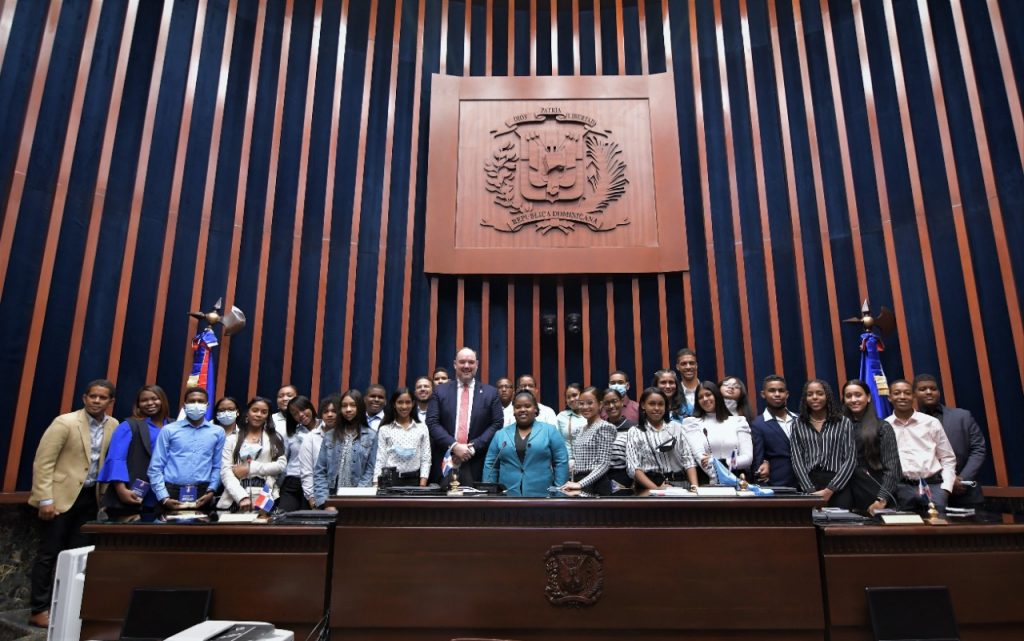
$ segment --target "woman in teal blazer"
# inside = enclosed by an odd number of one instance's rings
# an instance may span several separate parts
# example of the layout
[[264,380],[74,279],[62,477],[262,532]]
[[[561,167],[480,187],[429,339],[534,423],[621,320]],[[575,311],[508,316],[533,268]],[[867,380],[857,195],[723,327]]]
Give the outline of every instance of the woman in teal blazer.
[[569,480],[568,455],[565,442],[556,426],[536,421],[537,403],[534,395],[526,390],[517,394],[513,400],[514,424],[506,426],[496,433],[489,447],[484,466],[484,481],[492,483],[496,482],[506,486],[508,495],[517,496],[547,496],[549,487],[560,487]]

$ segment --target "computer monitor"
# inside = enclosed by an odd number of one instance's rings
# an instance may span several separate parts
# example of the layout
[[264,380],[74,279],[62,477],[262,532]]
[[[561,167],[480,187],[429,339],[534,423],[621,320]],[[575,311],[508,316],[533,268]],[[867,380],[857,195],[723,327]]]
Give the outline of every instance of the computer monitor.
[[208,619],[212,590],[208,588],[135,588],[124,621],[120,641],[160,641]]
[[959,633],[951,599],[947,587],[867,587],[866,592],[871,623],[876,641],[960,641]]

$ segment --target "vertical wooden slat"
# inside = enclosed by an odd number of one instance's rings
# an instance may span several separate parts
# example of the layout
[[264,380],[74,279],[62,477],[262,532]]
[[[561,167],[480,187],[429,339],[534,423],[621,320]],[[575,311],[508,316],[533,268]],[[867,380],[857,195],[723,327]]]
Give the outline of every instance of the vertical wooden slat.
[[668,363],[668,330],[666,278],[664,273],[658,273],[657,279],[659,311],[660,333],[660,363],[664,364]]
[[672,71],[672,59],[671,32],[669,8],[669,0],[662,0],[661,5],[661,9],[663,36],[667,71]]
[[559,75],[558,37],[558,31],[557,0],[550,0],[549,9],[549,23],[551,62],[551,75],[555,76]]
[[[749,115],[753,150],[752,157],[755,169],[756,187],[766,279],[766,294],[773,359],[773,372],[783,372],[783,365],[778,300],[776,289],[774,259],[771,237],[764,166],[772,160],[767,157],[768,151],[762,145],[754,66],[753,52],[750,36],[749,21],[746,0],[740,0],[741,32],[743,44]],[[750,390],[755,388],[755,381],[751,378],[747,382]]]
[[981,309],[966,221],[964,215],[958,170],[953,153],[951,129],[954,125],[946,110],[946,104],[927,0],[918,0],[918,10],[935,106],[947,183],[950,191],[951,208],[961,268],[963,273],[968,313],[977,361],[989,437],[992,444],[993,458],[998,486],[1008,486],[1008,476],[1002,445],[998,409],[994,386],[988,383],[991,379],[991,370],[988,347],[981,315]]
[[[237,0],[231,0],[228,5],[224,39],[220,64],[218,72],[218,84],[204,187],[197,246],[197,266],[204,265],[206,261],[213,197],[215,190],[226,95],[229,75],[235,25],[237,17]],[[196,270],[195,281],[188,310],[199,310],[206,271],[200,267]],[[191,345],[185,345],[184,370],[181,381],[185,381],[191,365],[188,357],[191,353]],[[218,378],[218,387],[226,377],[223,372]],[[154,375],[148,375],[146,380],[154,380]],[[222,342],[226,344],[228,340],[222,337]]]
[[1024,167],[1024,111],[1022,107],[1016,78],[1010,57],[1005,27],[998,0],[987,0],[987,4],[994,38],[1010,109],[1009,109],[1017,144],[1017,148],[1022,167]]
[[488,278],[484,276],[481,287],[481,331],[479,365],[479,370],[481,377],[484,382],[492,381],[493,377],[489,376],[487,367],[489,359],[490,339],[490,282]]
[[457,280],[456,309],[456,333],[455,337],[456,349],[461,349],[464,343],[465,282],[464,278],[460,277]]
[[883,162],[872,80],[869,70],[869,62],[863,22],[859,4],[853,2],[854,23],[862,73],[862,81],[865,95],[870,144],[872,151],[875,175],[878,186],[878,200],[884,230],[883,234],[892,290],[894,311],[897,318],[897,329],[902,351],[903,371],[908,377],[913,371],[908,329],[906,321],[898,263],[896,253],[886,179]]
[[601,17],[600,0],[593,0],[593,11],[595,38],[595,75],[599,76],[604,74],[603,63],[603,54],[601,24]]
[[[529,17],[530,41],[530,66],[529,75],[533,76],[537,74],[537,5],[536,0],[530,0]],[[537,380],[539,390],[539,379],[538,382]]]
[[[143,127],[140,149],[138,157],[131,205],[120,274],[120,278],[116,300],[127,303],[138,238],[138,231],[155,127],[155,119],[167,47],[167,43],[174,3],[166,3],[163,9]],[[111,330],[111,342],[108,361],[107,373],[109,380],[117,380],[120,362],[121,349],[127,313],[128,304],[121,304],[116,307],[114,320]]]
[[[177,144],[174,159],[170,197],[165,224],[164,240],[162,246],[160,268],[151,322],[148,328],[149,334],[148,366],[145,380],[149,382],[155,380],[160,354],[167,304],[167,296],[180,207],[184,189],[183,181],[199,67],[207,9],[207,2],[200,2],[197,7],[197,13],[194,27]],[[197,258],[202,259],[205,255],[197,252]],[[112,354],[112,360],[120,355]]]
[[789,122],[789,114],[781,55],[780,38],[775,0],[769,0],[768,11],[770,23],[776,92],[779,106],[780,123],[786,174],[788,203],[791,221],[794,255],[796,266],[796,282],[799,302],[798,307],[807,379],[816,378],[816,373],[811,342],[808,295],[805,276],[805,267],[797,191],[792,137]]
[[437,338],[437,320],[438,298],[438,276],[430,276],[430,297],[428,339],[429,350],[428,357],[429,369],[432,373],[436,366]]
[[117,127],[120,117],[124,83],[135,26],[139,0],[131,0],[127,7],[105,125],[95,188],[93,192],[81,272],[73,320],[64,382],[61,397],[61,412],[69,412],[75,393],[76,378],[84,334],[84,328],[98,244],[101,220],[107,187],[110,177],[112,156]]
[[[945,398],[949,404],[955,405],[955,392],[942,311],[942,304],[938,288],[936,272],[923,196],[922,178],[918,164],[916,143],[912,125],[905,78],[897,31],[897,27],[891,3],[883,3],[890,50],[890,59],[892,63],[903,137],[906,154],[920,250],[934,332],[935,343]],[[860,14],[860,4],[855,2],[854,14]],[[856,19],[861,20],[862,16],[858,15]]]
[[[293,228],[291,258],[289,272],[289,281],[282,364],[282,380],[291,380],[295,330],[298,283],[305,221],[310,139],[312,134],[312,121],[322,28],[323,0],[316,0],[314,9],[313,28],[310,46],[303,125],[296,190],[295,212]],[[318,307],[324,302],[318,299],[315,303]],[[386,198],[383,207],[387,206]]]
[[[489,76],[493,75],[493,47],[495,34],[494,31],[494,8],[493,6],[494,0],[486,0],[485,15],[485,75]],[[418,30],[422,30],[422,23],[420,23]]]
[[649,45],[647,37],[646,18],[646,4],[645,0],[637,0],[638,16],[640,44],[641,54],[640,53],[641,63],[641,73],[646,76],[649,72]]
[[[414,88],[412,98],[412,107],[409,180],[406,229],[402,308],[402,319],[409,319],[411,303],[412,279],[412,266],[414,247],[416,193],[418,188],[418,152],[420,100],[423,72],[421,68],[422,63],[424,36],[425,0],[417,0],[418,7],[417,16],[417,38],[414,68]],[[400,326],[399,374],[405,373],[407,380],[419,375],[407,371],[407,360],[409,329],[409,323],[403,321]],[[340,101],[336,99],[334,104],[338,105]],[[329,245],[325,244],[325,251]],[[322,276],[321,283],[325,280]]]
[[[257,95],[259,74],[262,61],[262,49],[266,26],[265,3],[257,3],[256,26],[248,84],[245,115],[246,126],[243,130],[242,142],[240,152],[240,165],[247,166],[251,161],[250,154],[254,128],[254,121],[253,117]],[[237,289],[237,278],[248,181],[248,171],[240,171],[234,202],[234,216],[228,262],[228,273],[226,283],[225,308],[229,309],[234,302]],[[232,340],[226,340],[221,345],[220,363],[228,364]],[[218,398],[223,396],[226,383],[226,376],[220,376],[216,383]]]
[[573,74],[578,76],[581,72],[580,39],[579,4],[579,0],[572,0],[572,15],[573,49]]
[[0,299],[4,291],[16,224],[20,214],[21,204],[32,146],[35,137],[39,113],[51,60],[57,28],[63,0],[53,0],[50,4],[45,27],[39,47],[33,79],[22,127],[17,145],[18,151],[3,214],[3,223],[0,229]]
[[981,89],[975,78],[975,69],[966,32],[962,4],[952,2],[953,16],[973,123],[978,146],[978,152],[993,231],[1003,290],[1009,312],[1009,318],[1020,381],[1024,387],[1024,329],[1022,325],[1021,306],[1015,277],[1007,243],[1007,235],[1003,219],[1002,207],[995,182],[993,163],[979,97]]
[[354,320],[354,306],[351,301],[356,299],[356,283],[360,225],[362,212],[368,119],[372,85],[372,73],[376,36],[378,5],[377,0],[371,0],[365,64],[363,76],[363,88],[356,161],[350,242],[349,261],[347,272],[347,295],[349,302],[345,307],[345,314],[342,338],[342,368],[341,375],[342,389],[349,389],[349,382],[352,351],[352,332]]
[[[828,305],[828,313],[832,335],[837,377],[838,382],[844,380],[846,375],[845,360],[842,343],[838,303],[836,296],[831,244],[820,158],[816,120],[805,41],[807,34],[802,17],[800,2],[793,2],[794,20],[802,32],[796,39],[797,52],[800,66],[800,77],[804,99],[804,106],[815,198],[819,229],[819,240],[821,247]],[[862,62],[862,68],[868,70],[866,57]]]
[[283,126],[283,117],[294,6],[293,0],[286,0],[285,14],[282,30],[282,40],[275,101],[275,114],[271,134],[271,143],[268,173],[268,185],[264,206],[264,216],[261,237],[254,316],[252,324],[252,346],[247,398],[255,396],[257,390],[262,342],[263,318],[266,307],[266,294],[270,239],[274,212],[280,153],[280,142]]
[[506,301],[507,311],[507,338],[506,351],[507,367],[506,376],[513,380],[513,384],[518,373],[516,369],[515,354],[516,331],[515,330],[515,287],[513,279],[510,276],[507,283]]
[[[511,77],[516,75],[514,62],[515,52],[515,4],[516,0],[506,0],[507,4],[507,30],[506,75]],[[508,376],[511,378],[515,375],[510,371]]]
[[84,98],[92,63],[102,2],[96,1],[90,6],[85,29],[85,34],[75,81],[67,129],[65,133],[55,190],[55,196],[51,204],[39,278],[36,289],[32,317],[34,321],[30,323],[25,355],[19,381],[18,400],[11,425],[11,436],[5,470],[4,492],[15,491],[35,377],[56,257],[73,160],[75,156],[78,133],[82,122]]
[[448,27],[449,5],[449,0],[442,0],[440,29],[439,68],[441,73],[447,73]]
[[381,355],[380,351],[381,341],[382,317],[385,275],[388,246],[388,226],[390,210],[391,178],[391,169],[394,147],[394,126],[397,91],[397,80],[399,64],[399,47],[402,22],[401,17],[403,6],[402,0],[396,0],[392,34],[392,45],[387,114],[382,196],[378,240],[377,277],[375,299],[378,312],[374,314],[370,380],[376,383],[379,379]]
[[695,349],[695,340],[694,318],[692,298],[691,271],[685,271],[682,276],[682,283],[683,295],[685,306],[685,319],[687,330],[687,344],[691,349]]
[[556,350],[557,354],[558,386],[560,393],[565,390],[566,384],[566,378],[565,355],[566,350],[565,317],[564,286],[563,280],[561,276],[557,277],[556,291],[556,328],[557,346]]
[[463,76],[470,76],[471,47],[472,15],[472,8],[473,0],[464,0],[465,7],[464,18],[464,31],[463,54]]
[[[456,327],[456,349],[460,349],[464,346],[465,326],[465,278],[459,275],[457,282]],[[465,6],[464,20],[463,76],[468,76],[470,72],[470,41],[472,0],[464,0]],[[477,347],[478,356],[484,351],[482,345]]]
[[[701,187],[709,289],[717,372],[721,375],[725,370],[724,355],[720,317],[716,262],[714,240],[707,158],[707,143],[702,131],[698,131],[697,139],[698,145],[698,163]],[[696,123],[703,123],[703,99],[696,15],[695,0],[689,3],[689,16],[691,59],[695,116]]]
[[624,33],[623,22],[624,24],[623,13],[622,0],[615,0],[615,6],[616,36],[618,71],[619,75],[625,75],[625,64]]
[[614,300],[614,283],[611,277],[605,277],[606,299],[606,313],[607,319],[608,345],[609,366],[611,371],[618,369],[617,363],[616,344],[616,326],[614,313],[615,309]]
[[632,306],[632,313],[634,341],[633,347],[634,357],[635,374],[638,379],[644,378],[642,351],[641,320],[639,286],[638,278],[634,276],[631,280]]
[[13,19],[17,5],[17,0],[0,0],[0,71],[2,69],[6,51],[8,45],[10,32],[13,24]]
[[[745,368],[745,380],[754,382],[753,349],[750,324],[750,310],[747,291],[747,280],[744,253],[744,243],[740,218],[739,191],[732,125],[730,96],[721,8],[721,0],[714,0],[715,26],[722,108],[725,153],[729,184],[734,253],[737,269],[737,284]],[[719,370],[719,377],[726,376],[725,370]]]

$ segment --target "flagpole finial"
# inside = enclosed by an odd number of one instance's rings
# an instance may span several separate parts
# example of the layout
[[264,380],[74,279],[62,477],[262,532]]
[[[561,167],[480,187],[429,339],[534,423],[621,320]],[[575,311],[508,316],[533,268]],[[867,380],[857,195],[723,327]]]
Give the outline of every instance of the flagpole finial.
[[225,314],[221,314],[223,306],[223,298],[218,298],[211,311],[207,312],[199,312],[197,311],[189,312],[189,316],[206,322],[212,327],[221,323],[224,327],[224,336],[230,336],[240,331],[245,327],[246,319],[245,313],[237,307],[232,305],[230,310]]
[[876,316],[871,315],[868,299],[864,299],[861,310],[860,316],[844,319],[842,322],[858,324],[862,326],[863,331],[871,333],[876,326],[882,334],[889,334],[895,327],[895,317],[892,311],[883,305]]

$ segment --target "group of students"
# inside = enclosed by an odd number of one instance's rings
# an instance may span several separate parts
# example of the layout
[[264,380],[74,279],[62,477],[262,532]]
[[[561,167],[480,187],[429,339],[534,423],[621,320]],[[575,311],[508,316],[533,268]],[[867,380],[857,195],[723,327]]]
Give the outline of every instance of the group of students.
[[919,508],[929,500],[942,512],[948,501],[974,506],[983,500],[975,480],[986,455],[983,432],[967,411],[943,406],[936,378],[928,375],[888,383],[893,415],[879,419],[867,384],[855,379],[844,384],[838,400],[827,382],[817,379],[804,383],[797,414],[788,409],[789,391],[782,376],[766,376],[760,393],[767,409],[755,416],[744,382],[732,375],[717,383],[697,378],[697,355],[688,348],[676,353],[675,368],[658,370],[636,401],[630,399],[630,380],[622,370],[610,373],[607,388],[569,384],[559,413],[539,402],[533,375],[497,379],[495,388],[478,382],[476,353],[465,347],[456,354],[453,381],[444,367],[388,395],[382,385],[325,396],[316,405],[292,385],[281,386],[274,401],[257,395],[244,405],[230,396],[215,401],[211,413],[205,388],[187,389],[180,419],[173,421],[168,397],[160,387],[147,384],[136,393],[132,416],[119,424],[106,414],[114,399],[114,384],[103,379],[88,384],[82,410],[58,417],[44,434],[37,449],[30,502],[44,522],[44,535],[33,573],[32,616],[45,615],[57,552],[80,543],[79,527],[102,511],[109,515],[184,508],[234,510],[266,509],[270,497],[281,511],[324,507],[339,488],[387,485],[424,485],[441,479],[451,466],[461,481],[499,483],[513,496],[547,496],[553,491],[600,495],[640,493],[648,489],[715,484],[721,468],[768,486],[790,487],[826,498],[829,504],[873,513],[882,508]]

